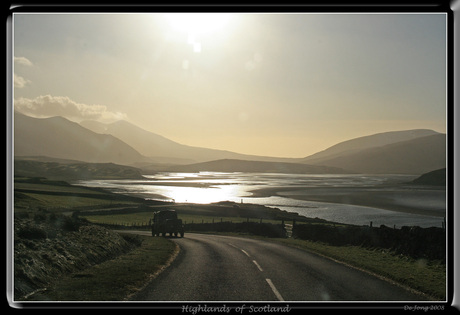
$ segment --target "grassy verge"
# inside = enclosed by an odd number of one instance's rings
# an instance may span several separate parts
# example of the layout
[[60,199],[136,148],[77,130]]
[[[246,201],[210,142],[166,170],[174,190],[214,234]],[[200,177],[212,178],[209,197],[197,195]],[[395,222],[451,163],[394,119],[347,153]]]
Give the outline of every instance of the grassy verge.
[[271,239],[271,240],[326,256],[393,281],[420,292],[426,294],[428,300],[445,300],[446,296],[446,265],[439,262],[412,259],[408,257],[395,255],[389,251],[381,249],[368,249],[357,246],[332,246],[320,243],[310,241],[294,239]]
[[128,253],[117,258],[94,266],[78,273],[67,276],[61,279],[50,288],[40,294],[36,294],[31,298],[35,300],[70,301],[122,301],[142,288],[168,261],[174,253],[176,249],[176,245],[170,240],[163,238],[157,238],[142,236],[137,236],[142,242],[140,246]]

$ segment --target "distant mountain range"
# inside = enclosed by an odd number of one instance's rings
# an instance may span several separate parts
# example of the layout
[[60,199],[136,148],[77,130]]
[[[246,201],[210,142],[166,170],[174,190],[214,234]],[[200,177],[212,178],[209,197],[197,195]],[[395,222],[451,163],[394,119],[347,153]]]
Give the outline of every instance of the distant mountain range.
[[446,135],[429,130],[413,130],[382,133],[344,141],[325,150],[304,158],[282,158],[239,154],[234,152],[189,146],[177,143],[164,137],[147,131],[125,121],[121,121],[110,124],[103,124],[92,121],[86,121],[78,124],[61,117],[46,118],[42,119],[29,117],[15,112],[14,121],[14,156],[40,156],[94,163],[113,163],[132,166],[153,171],[162,169],[198,171],[233,171],[315,173],[321,172],[332,173],[352,172],[357,173],[382,173],[421,174],[446,167]]
[[143,155],[149,157],[152,162],[172,164],[187,164],[203,162],[221,159],[234,159],[258,161],[266,161],[287,162],[292,161],[295,159],[260,156],[241,154],[224,150],[213,149],[190,146],[181,144],[168,139],[160,135],[147,131],[132,124],[126,121],[119,121],[109,124],[105,124],[94,121],[84,121],[79,124],[95,132],[103,134],[110,134],[129,144]]

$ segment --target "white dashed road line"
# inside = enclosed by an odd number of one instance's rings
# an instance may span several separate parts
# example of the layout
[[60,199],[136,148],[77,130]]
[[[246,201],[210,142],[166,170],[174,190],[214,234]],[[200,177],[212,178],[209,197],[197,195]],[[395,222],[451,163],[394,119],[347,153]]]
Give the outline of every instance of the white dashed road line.
[[245,251],[246,250],[241,249],[241,251],[249,257],[251,256]]
[[263,270],[259,264],[258,264],[256,260],[253,260],[253,262],[262,273]]
[[[270,279],[267,278],[265,279],[268,284],[279,301],[284,301],[283,297],[281,295]],[[231,246],[242,251],[247,257],[251,257],[248,252],[244,251],[246,250],[241,249],[234,245],[230,243],[227,243]],[[264,272],[263,271],[262,267],[258,264],[256,260],[252,260],[252,261],[256,266],[259,270],[260,272]]]
[[267,278],[266,280],[269,285],[277,298],[278,298],[279,301],[284,301],[283,297],[281,295],[276,288],[270,279]]

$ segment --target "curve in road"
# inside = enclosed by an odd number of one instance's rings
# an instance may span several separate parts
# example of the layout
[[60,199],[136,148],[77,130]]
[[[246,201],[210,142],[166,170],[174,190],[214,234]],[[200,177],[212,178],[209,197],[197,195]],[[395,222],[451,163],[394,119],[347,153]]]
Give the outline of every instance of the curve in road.
[[174,240],[180,247],[180,252],[174,262],[163,272],[140,292],[132,297],[131,301],[285,301],[352,301],[356,302],[391,301],[423,301],[424,297],[369,274],[320,256],[298,249],[267,241],[240,237],[195,234],[189,233],[186,237]]

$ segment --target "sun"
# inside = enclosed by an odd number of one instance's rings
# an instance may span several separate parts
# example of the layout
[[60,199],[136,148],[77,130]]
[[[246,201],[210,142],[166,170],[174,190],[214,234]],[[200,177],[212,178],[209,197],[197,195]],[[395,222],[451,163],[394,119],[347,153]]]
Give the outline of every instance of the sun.
[[192,35],[196,36],[200,36],[208,34],[214,33],[222,29],[228,22],[230,18],[230,14],[226,13],[173,13],[165,15],[167,19],[172,27],[179,31],[187,32]]
[[228,24],[231,18],[231,14],[225,13],[173,13],[167,14],[165,16],[171,27],[175,30],[186,34],[188,44],[192,45],[194,52],[201,52],[202,40],[206,37],[221,32]]

